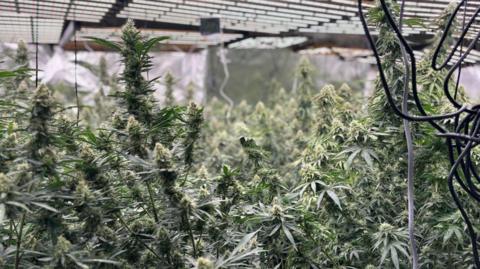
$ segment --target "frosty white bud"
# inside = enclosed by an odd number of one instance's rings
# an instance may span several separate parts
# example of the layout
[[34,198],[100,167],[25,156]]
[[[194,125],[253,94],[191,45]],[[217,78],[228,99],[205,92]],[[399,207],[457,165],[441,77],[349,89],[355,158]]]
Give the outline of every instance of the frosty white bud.
[[165,168],[167,167],[169,162],[172,157],[170,150],[165,147],[160,143],[156,143],[154,150],[154,157],[155,161],[160,168]]
[[4,193],[9,191],[11,188],[13,184],[13,179],[10,177],[9,177],[3,173],[0,173],[0,193]]
[[197,269],[214,269],[214,264],[210,259],[203,257],[201,257],[197,259]]

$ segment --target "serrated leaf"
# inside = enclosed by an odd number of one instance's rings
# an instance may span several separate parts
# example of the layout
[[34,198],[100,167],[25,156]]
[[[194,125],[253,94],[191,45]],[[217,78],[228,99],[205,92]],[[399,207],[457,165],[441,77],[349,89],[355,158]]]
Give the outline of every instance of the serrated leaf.
[[31,211],[25,204],[14,201],[8,201],[4,203],[7,204],[14,206],[19,207],[27,211],[27,212],[31,212]]
[[361,154],[363,158],[366,162],[369,167],[372,168],[373,168],[373,161],[368,151],[364,150],[363,149]]
[[391,258],[394,265],[396,269],[399,269],[400,268],[399,263],[398,254],[395,248],[393,247],[391,247],[390,250],[391,254]]
[[337,206],[341,209],[341,206],[340,201],[336,193],[330,190],[328,190],[326,191],[328,196],[332,199]]
[[403,18],[403,23],[408,26],[411,27],[420,26],[424,28],[426,28],[425,24],[423,22],[420,18],[405,18],[404,20]]
[[453,232],[454,232],[452,228],[449,228],[446,232],[444,236],[443,237],[443,244],[444,244],[450,239],[453,234]]
[[148,40],[144,43],[144,49],[143,47],[144,52],[149,52],[152,47],[162,41],[169,39],[171,37],[165,36],[161,36],[159,37],[155,37]]
[[35,205],[42,208],[53,212],[58,213],[58,212],[59,211],[54,208],[44,203],[35,202],[31,202],[31,204]]
[[294,240],[293,236],[289,230],[285,225],[282,225],[282,227],[283,231],[287,238],[292,244],[294,249],[297,250],[296,244]]
[[353,161],[358,154],[358,153],[362,150],[358,149],[356,150],[351,154],[350,155],[347,160],[346,163],[346,168],[348,169],[350,168],[352,163],[353,163]]
[[255,236],[258,231],[256,231],[251,233],[250,233],[246,235],[242,238],[238,244],[232,252],[231,255],[235,255],[239,250],[243,249],[246,244]]
[[115,42],[110,41],[105,39],[94,37],[86,37],[86,38],[91,40],[97,44],[103,46],[117,51],[121,51],[122,50],[120,46],[120,45]]
[[112,260],[102,259],[84,259],[83,262],[88,263],[102,263],[106,264],[121,265],[121,264],[122,263],[118,262]]

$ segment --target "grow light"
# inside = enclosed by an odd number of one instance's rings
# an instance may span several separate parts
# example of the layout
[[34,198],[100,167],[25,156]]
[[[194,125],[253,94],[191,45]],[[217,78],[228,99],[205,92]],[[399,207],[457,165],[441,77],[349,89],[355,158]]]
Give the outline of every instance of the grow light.
[[7,11],[32,15],[42,17],[40,18],[66,19],[80,21],[99,22],[109,10],[115,2],[115,0],[72,0],[74,1],[66,0],[47,0],[43,1],[33,0],[2,0],[0,3],[0,7],[3,11]]
[[34,42],[43,43],[58,43],[62,32],[63,24],[64,20],[45,18],[32,18],[29,14],[25,14],[6,12],[0,12],[0,41],[5,42],[16,42],[23,40],[30,43]]
[[[271,33],[277,33],[295,30],[301,27],[307,27],[310,25],[317,25],[322,22],[329,22],[332,20],[341,19],[345,16],[353,16],[355,13],[343,6],[337,4],[323,5],[310,1],[304,2],[300,1],[292,1],[282,2],[270,0],[220,1],[222,0],[198,1],[192,1],[188,0],[182,1],[162,0],[158,1],[148,0],[132,0],[129,4],[125,6],[117,16],[123,18],[129,17],[134,18],[140,18],[141,14],[147,15],[148,20],[194,25],[198,25],[198,18],[205,17],[217,16],[222,18],[222,27],[225,29],[240,30]],[[168,21],[172,15],[190,19],[182,21],[180,20]]]
[[[221,42],[229,42],[243,37],[243,34],[224,33],[220,35],[212,35],[208,37],[202,36],[200,32],[192,31],[159,30],[145,29],[139,29],[142,33],[144,35],[148,37],[163,36],[169,36],[170,38],[161,43],[173,45],[193,45],[202,47],[203,46],[217,45]],[[85,27],[77,31],[77,40],[82,41],[87,41],[90,36],[116,41],[120,41],[121,29],[119,28],[86,28]]]

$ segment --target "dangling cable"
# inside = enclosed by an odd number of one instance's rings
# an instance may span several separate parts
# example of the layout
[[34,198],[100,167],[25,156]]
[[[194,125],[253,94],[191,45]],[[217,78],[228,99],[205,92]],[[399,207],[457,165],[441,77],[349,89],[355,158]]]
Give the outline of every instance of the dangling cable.
[[[407,119],[402,119],[407,148],[407,197],[408,219],[408,230],[410,245],[410,249],[412,256],[412,269],[418,269],[418,255],[415,237],[415,223],[414,218],[415,214],[414,191],[414,150],[412,133],[410,123]],[[400,45],[402,54],[402,58],[405,69],[403,80],[403,93],[402,112],[407,115],[409,114],[408,109],[409,87],[409,73],[410,73],[407,53],[406,52],[404,46]],[[405,5],[405,0],[402,0],[399,19],[399,28],[402,32],[404,11]]]
[[76,12],[76,8],[75,1],[73,0],[74,10],[73,18],[74,18],[74,69],[74,84],[76,103],[77,108],[76,119],[77,128],[80,120],[80,104],[78,91],[77,70],[77,65],[78,61],[77,56],[77,31]]
[[[434,115],[430,116],[426,114],[416,92],[416,80],[412,85],[413,95],[417,107],[422,115],[418,116],[406,115],[398,108],[392,95],[391,90],[388,84],[384,70],[382,66],[381,59],[372,36],[368,27],[363,10],[363,0],[358,0],[358,10],[363,28],[369,44],[374,55],[379,74],[380,81],[384,89],[388,102],[398,116],[405,118],[411,121],[427,121],[441,133],[447,132],[444,128],[433,121],[452,118],[467,110],[466,106],[461,107],[460,109],[454,112],[440,115]],[[403,37],[400,40],[406,48],[408,45]],[[389,12],[385,12],[386,17],[392,19]],[[416,72],[416,68],[412,68],[410,73]],[[410,47],[410,53],[413,57],[413,52]],[[392,23],[392,27],[398,30]],[[412,67],[416,65],[411,62]],[[414,63],[415,58],[411,57]],[[380,2],[384,4],[382,0]]]
[[224,46],[223,35],[223,30],[221,27],[220,32],[220,43],[221,45],[219,53],[220,61],[222,63],[224,72],[224,80],[223,80],[219,90],[220,95],[226,100],[229,106],[226,116],[227,121],[229,120],[234,104],[233,100],[226,94],[224,90],[228,83],[230,75],[228,67],[228,60],[226,54],[226,50]]
[[[458,70],[455,89],[454,94],[454,98],[456,101],[461,76],[462,66],[460,65],[458,69]],[[465,3],[463,17],[462,26],[462,30],[463,32],[465,28],[466,18],[467,15],[466,12],[468,6],[468,2],[469,1],[465,0]],[[460,55],[458,56],[462,57],[463,51],[463,41],[460,46]]]
[[[469,107],[456,101],[450,94],[448,85],[456,69],[460,67],[473,48],[480,36],[479,31],[466,50],[448,71],[443,82],[444,92],[448,100],[454,107],[459,108],[456,112],[433,116],[428,116],[418,95],[416,81],[416,61],[412,50],[398,26],[385,0],[379,0],[386,19],[389,25],[393,30],[401,45],[409,56],[411,70],[406,69],[411,77],[411,84],[414,104],[422,116],[411,116],[402,106],[402,111],[397,107],[394,100],[384,72],[380,56],[369,30],[363,11],[363,0],[358,0],[358,10],[364,31],[375,58],[378,69],[380,81],[386,94],[387,100],[395,113],[402,118],[409,121],[427,121],[440,132],[439,137],[446,137],[446,144],[448,151],[448,157],[451,167],[448,177],[448,187],[454,201],[462,216],[467,227],[467,231],[471,242],[473,258],[473,263],[476,269],[480,269],[480,260],[477,241],[477,235],[469,216],[464,208],[455,188],[453,180],[475,201],[480,202],[480,190],[472,180],[472,176],[480,183],[480,176],[471,160],[472,149],[480,144],[480,105]],[[441,49],[446,40],[461,5],[467,4],[467,0],[462,0],[455,8],[448,19],[445,29],[434,52],[431,67],[437,71],[445,69],[459,47],[463,53],[463,42],[467,33],[480,12],[480,6],[475,12],[466,25],[464,23],[462,31],[454,46],[448,53],[445,61],[441,65],[437,66]],[[434,121],[452,118],[454,123],[443,127]],[[454,132],[449,132],[445,127],[453,127]],[[408,92],[408,87],[403,89]],[[404,91],[404,97],[408,95]]]
[[33,41],[35,42],[35,87],[38,88],[39,77],[38,74],[39,69],[38,68],[38,56],[39,46],[38,42],[39,32],[39,0],[37,0],[36,3],[36,19],[35,32],[35,36]]

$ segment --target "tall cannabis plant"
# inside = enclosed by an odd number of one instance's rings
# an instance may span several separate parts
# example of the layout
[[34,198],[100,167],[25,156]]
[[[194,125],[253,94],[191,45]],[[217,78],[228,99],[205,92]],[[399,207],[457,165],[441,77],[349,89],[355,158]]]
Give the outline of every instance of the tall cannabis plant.
[[133,20],[129,19],[123,27],[121,38],[122,42],[118,43],[92,37],[92,39],[99,43],[117,51],[122,55],[125,68],[121,76],[121,79],[125,86],[125,90],[116,93],[116,97],[124,104],[129,114],[133,115],[139,119],[143,123],[151,121],[153,116],[153,106],[154,100],[152,94],[153,91],[152,84],[154,80],[147,80],[141,75],[151,69],[151,57],[148,53],[154,46],[163,40],[167,39],[167,37],[156,37],[148,39],[142,36],[139,30],[135,28]]
[[29,63],[28,48],[26,44],[22,41],[20,41],[17,46],[17,49],[13,61],[14,68],[20,72],[12,73],[12,76],[8,77],[4,83],[5,89],[4,95],[10,98],[16,98],[25,99],[26,92],[24,91],[28,90],[29,78],[30,74],[27,72],[25,72],[29,70]]
[[175,104],[174,91],[174,87],[176,83],[175,79],[171,73],[169,72],[167,72],[164,78],[165,94],[165,102],[164,100],[165,105],[170,106],[171,106]]
[[[296,72],[299,88],[293,92],[287,92],[277,85],[267,103],[248,104],[244,101],[232,108],[217,100],[208,101],[205,108],[191,102],[186,107],[154,102],[151,82],[144,76],[151,66],[149,50],[163,38],[148,39],[128,20],[119,43],[94,39],[120,53],[125,67],[119,84],[108,83],[118,104],[110,106],[113,113],[110,118],[102,108],[88,110],[94,121],[77,124],[64,107],[56,102],[48,88],[30,89],[29,83],[23,83],[26,98],[0,99],[0,246],[0,268],[7,268],[298,268],[407,268],[409,263],[406,203],[405,192],[405,143],[400,120],[392,115],[378,83],[365,111],[348,86],[326,85],[317,89],[309,62],[303,58]],[[443,169],[441,152],[432,153],[441,143],[430,128],[414,125],[417,156],[417,238],[420,248],[421,265],[430,268],[468,268],[468,244],[461,218],[451,203],[442,180],[447,172]],[[378,26],[382,38],[377,40],[390,83],[396,82],[394,89],[401,90],[400,47],[387,29],[381,9],[373,8],[368,15],[372,23]],[[435,100],[439,110],[445,109],[439,86],[444,75],[431,70],[424,61],[420,65],[421,98]],[[94,68],[106,87],[105,69],[103,61],[100,68]],[[95,100],[99,105],[109,101],[110,97],[100,93]],[[227,123],[224,116],[231,108],[231,116]],[[396,15],[395,2],[390,3]],[[396,101],[402,99],[396,91]],[[16,72],[7,72],[13,78]]]
[[298,66],[296,76],[298,86],[296,90],[299,97],[298,101],[297,116],[300,123],[301,128],[304,132],[307,128],[307,122],[312,118],[311,112],[312,102],[311,98],[314,90],[313,83],[312,72],[313,74],[313,67],[307,58],[302,58]]

